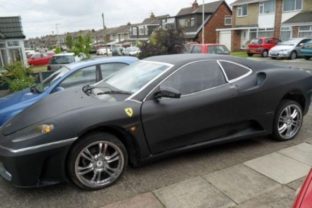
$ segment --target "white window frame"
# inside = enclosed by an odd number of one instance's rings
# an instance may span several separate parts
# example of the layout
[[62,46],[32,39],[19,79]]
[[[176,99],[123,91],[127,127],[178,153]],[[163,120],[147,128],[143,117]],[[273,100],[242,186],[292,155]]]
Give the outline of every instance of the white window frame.
[[[312,34],[312,25],[308,25],[304,26],[299,26],[298,31],[298,36],[301,37],[310,37],[306,35],[301,36],[300,34],[303,33],[307,33]],[[309,29],[305,30],[300,29],[303,27],[309,27]]]
[[[262,15],[271,14],[275,13],[275,1],[273,1],[274,5],[273,11],[268,13],[265,12],[265,4],[266,2],[260,2],[259,5],[259,14]],[[272,1],[270,0],[268,1],[267,2]]]
[[[248,5],[246,4],[244,5],[238,6],[237,9],[237,17],[244,17],[248,15]],[[246,6],[246,14],[243,14],[243,7]]]
[[288,12],[299,11],[303,9],[303,4],[304,4],[303,0],[299,0],[301,1],[301,8],[297,8],[299,9],[295,8],[297,7],[296,3],[297,5],[296,1],[297,2],[296,0],[292,0],[294,1],[294,4],[295,6],[293,10],[284,10],[284,7],[285,1],[283,1],[283,6],[282,4],[283,10],[283,12]]
[[[232,16],[225,16],[224,19],[224,24],[225,26],[229,26],[232,25]],[[227,23],[227,20],[230,20],[230,23]]]

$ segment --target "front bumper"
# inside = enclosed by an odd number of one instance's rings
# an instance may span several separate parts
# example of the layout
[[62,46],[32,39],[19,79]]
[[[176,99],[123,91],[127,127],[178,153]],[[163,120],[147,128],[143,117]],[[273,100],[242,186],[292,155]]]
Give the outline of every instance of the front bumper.
[[269,52],[269,56],[271,57],[278,58],[286,58],[290,56],[291,55],[287,52],[288,53],[284,52]]
[[0,147],[0,175],[7,181],[18,187],[36,187],[59,183],[67,179],[66,174],[66,158],[72,143],[74,142],[75,138],[67,140],[64,140],[60,142],[49,143],[40,145],[17,149],[11,149],[1,146]]

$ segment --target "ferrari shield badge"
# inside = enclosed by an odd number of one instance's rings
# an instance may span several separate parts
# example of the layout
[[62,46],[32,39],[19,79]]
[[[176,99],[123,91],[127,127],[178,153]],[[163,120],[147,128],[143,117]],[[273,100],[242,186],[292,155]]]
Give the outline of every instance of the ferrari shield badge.
[[128,117],[132,117],[133,115],[133,109],[130,107],[124,109],[126,114],[127,114]]

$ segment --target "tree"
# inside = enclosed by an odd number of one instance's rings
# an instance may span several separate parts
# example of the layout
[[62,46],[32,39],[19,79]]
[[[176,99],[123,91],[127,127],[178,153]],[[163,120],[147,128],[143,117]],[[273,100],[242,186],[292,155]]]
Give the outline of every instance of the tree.
[[79,35],[78,37],[74,39],[73,44],[73,46],[71,50],[78,56],[82,54],[81,53],[85,54],[88,57],[86,58],[90,58],[91,40],[90,36],[89,35],[85,36]]
[[71,34],[67,34],[65,40],[65,44],[70,51],[73,47],[73,42],[74,42],[73,38]]
[[183,32],[177,30],[171,29],[160,29],[158,30],[153,32],[148,42],[144,42],[139,46],[141,51],[140,56],[140,58],[145,58],[150,56],[161,55],[172,54],[176,54],[181,53],[184,47],[184,37]]

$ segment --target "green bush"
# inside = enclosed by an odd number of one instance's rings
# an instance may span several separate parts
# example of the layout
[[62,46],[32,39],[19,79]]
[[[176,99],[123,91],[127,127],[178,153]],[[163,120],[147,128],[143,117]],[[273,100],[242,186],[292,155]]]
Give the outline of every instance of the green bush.
[[19,62],[15,62],[4,67],[4,71],[0,76],[0,82],[3,84],[7,84],[9,88],[10,91],[13,92],[21,90],[31,86],[34,84],[34,78],[30,75],[31,71],[25,67],[24,66],[23,64]]

